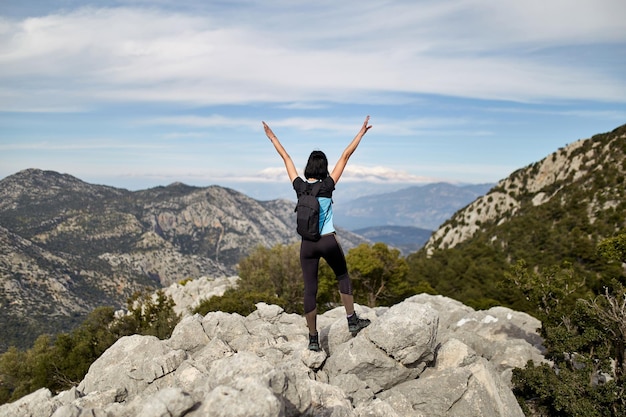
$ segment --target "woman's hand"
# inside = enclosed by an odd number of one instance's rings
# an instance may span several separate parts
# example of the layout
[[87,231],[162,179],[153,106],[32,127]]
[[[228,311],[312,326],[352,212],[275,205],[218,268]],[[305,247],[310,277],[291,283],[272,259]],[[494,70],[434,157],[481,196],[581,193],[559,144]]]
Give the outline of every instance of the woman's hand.
[[269,139],[272,140],[277,139],[275,135],[269,126],[263,121],[262,123],[266,134]]
[[373,126],[371,125],[368,126],[368,124],[370,116],[368,115],[365,119],[365,120],[361,129],[359,133],[362,135],[363,135]]

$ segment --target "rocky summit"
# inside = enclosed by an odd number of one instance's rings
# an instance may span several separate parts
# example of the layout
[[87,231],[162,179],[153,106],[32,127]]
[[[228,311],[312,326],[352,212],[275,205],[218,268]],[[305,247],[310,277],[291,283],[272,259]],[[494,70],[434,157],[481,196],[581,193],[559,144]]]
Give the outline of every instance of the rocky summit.
[[512,368],[524,366],[528,360],[543,361],[541,340],[537,333],[540,322],[529,315],[501,307],[479,312],[447,297],[419,294],[391,307],[369,308],[357,305],[358,314],[373,323],[354,337],[349,333],[344,309],[340,307],[319,316],[321,352],[309,352],[305,320],[301,315],[285,313],[279,306],[259,303],[256,311],[247,316],[215,312],[185,316],[168,340],[138,335],[121,338],[95,362],[79,385],[54,396],[48,389],[41,389],[13,403],[0,407],[0,417],[120,417],[281,416],[392,417],[396,416],[461,417],[524,417],[510,386]]

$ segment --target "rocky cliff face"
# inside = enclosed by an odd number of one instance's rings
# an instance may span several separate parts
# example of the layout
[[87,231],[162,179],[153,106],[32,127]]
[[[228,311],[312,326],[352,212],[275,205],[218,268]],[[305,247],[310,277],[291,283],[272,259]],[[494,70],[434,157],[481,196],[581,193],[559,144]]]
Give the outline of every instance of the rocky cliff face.
[[[525,365],[528,360],[543,361],[541,342],[536,330],[541,324],[528,315],[500,307],[478,312],[444,296],[415,295],[394,307],[373,309],[357,306],[359,314],[372,320],[372,324],[354,337],[349,333],[343,307],[322,314],[318,320],[323,351],[309,352],[305,321],[301,316],[285,313],[280,307],[262,303],[247,317],[219,312],[184,317],[169,339],[162,341],[150,336],[131,336],[120,339],[94,363],[81,383],[68,391],[54,395],[44,388],[13,403],[0,407],[0,417],[72,417],[85,415],[114,417],[159,416],[183,417],[218,416],[301,416],[384,417],[415,416],[466,417],[475,416],[524,417],[510,387],[511,369]],[[178,299],[192,304],[191,291]],[[167,290],[174,293],[181,291],[175,283]]]
[[[17,173],[0,181],[0,309],[3,319],[0,325],[0,352],[12,344],[27,348],[39,334],[66,331],[95,307],[101,305],[121,306],[134,291],[165,286],[184,279],[204,276],[223,277],[235,275],[237,262],[258,245],[271,246],[296,242],[294,203],[286,200],[257,201],[233,190],[215,186],[200,188],[177,184],[134,192],[84,182],[69,175],[32,169]],[[341,238],[346,250],[366,240],[348,232],[341,232]]]
[[[434,233],[424,247],[429,251],[442,248],[451,248],[471,238],[479,231],[485,229],[486,225],[501,225],[518,215],[527,207],[540,206],[550,202],[557,202],[560,210],[566,211],[581,205],[586,207],[584,215],[588,216],[589,224],[594,224],[597,214],[610,215],[611,211],[620,211],[620,217],[626,208],[626,188],[624,181],[626,174],[626,124],[606,134],[600,134],[588,139],[576,141],[541,160],[517,171],[501,181],[486,194],[457,212]],[[626,225],[618,223],[609,228],[610,235]],[[498,240],[497,232],[489,236],[493,240]],[[559,221],[558,213],[555,213],[553,221]]]

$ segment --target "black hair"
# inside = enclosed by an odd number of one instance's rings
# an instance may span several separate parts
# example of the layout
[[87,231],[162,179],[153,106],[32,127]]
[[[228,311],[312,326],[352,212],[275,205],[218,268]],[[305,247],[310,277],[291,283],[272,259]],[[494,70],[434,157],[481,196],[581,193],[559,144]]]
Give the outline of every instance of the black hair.
[[311,152],[304,172],[305,178],[314,178],[319,180],[323,180],[329,175],[328,170],[328,161],[325,154],[321,151],[315,151]]

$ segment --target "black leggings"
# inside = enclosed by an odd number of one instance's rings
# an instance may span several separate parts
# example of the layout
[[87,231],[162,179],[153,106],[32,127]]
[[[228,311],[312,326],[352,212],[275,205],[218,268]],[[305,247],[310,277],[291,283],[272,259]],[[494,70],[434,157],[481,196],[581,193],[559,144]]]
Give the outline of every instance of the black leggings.
[[316,242],[302,240],[300,251],[300,258],[304,281],[304,314],[308,313],[312,311],[316,308],[316,298],[318,287],[318,268],[320,258],[324,258],[335,274],[338,280],[340,293],[352,295],[352,287],[348,272],[344,253],[334,233],[331,234],[324,235]]

